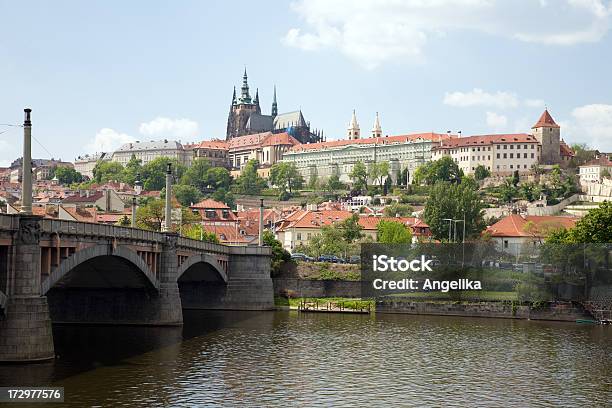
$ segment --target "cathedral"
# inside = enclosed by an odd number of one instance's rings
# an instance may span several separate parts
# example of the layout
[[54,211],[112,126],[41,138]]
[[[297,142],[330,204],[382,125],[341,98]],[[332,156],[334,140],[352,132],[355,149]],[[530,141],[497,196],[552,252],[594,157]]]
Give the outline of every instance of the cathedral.
[[245,68],[240,96],[237,99],[235,86],[233,92],[232,101],[228,117],[227,125],[226,140],[245,135],[267,132],[278,133],[286,132],[302,143],[313,143],[323,141],[323,133],[320,131],[311,131],[310,123],[305,120],[302,114],[301,110],[278,114],[276,91],[275,86],[271,112],[270,116],[262,114],[259,102],[259,95],[257,90],[254,98],[252,99],[249,92],[247,73]]

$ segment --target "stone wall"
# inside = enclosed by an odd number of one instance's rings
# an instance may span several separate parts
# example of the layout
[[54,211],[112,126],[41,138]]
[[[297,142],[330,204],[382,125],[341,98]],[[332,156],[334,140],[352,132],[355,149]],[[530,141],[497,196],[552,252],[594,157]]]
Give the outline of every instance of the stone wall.
[[434,315],[495,318],[525,319],[536,320],[574,321],[578,319],[588,319],[592,317],[581,308],[576,307],[568,303],[551,303],[545,306],[534,309],[527,305],[514,305],[508,302],[464,302],[460,303],[450,302],[430,302],[403,300],[396,300],[392,301],[376,302],[376,313],[393,313],[423,315]]
[[319,298],[328,297],[336,297],[357,298],[361,297],[361,281],[318,280],[306,280],[294,278],[273,278],[274,286],[274,296],[281,296],[285,294],[289,291],[294,292],[299,297],[315,297]]

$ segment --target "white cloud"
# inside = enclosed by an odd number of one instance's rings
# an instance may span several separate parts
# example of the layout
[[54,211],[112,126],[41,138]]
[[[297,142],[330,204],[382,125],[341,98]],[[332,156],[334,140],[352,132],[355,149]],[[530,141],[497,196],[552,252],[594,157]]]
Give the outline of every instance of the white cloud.
[[506,126],[508,122],[508,120],[506,116],[498,114],[494,112],[486,112],[486,122],[488,126],[493,128],[498,129],[502,128]]
[[134,141],[134,138],[124,133],[120,133],[110,128],[103,128],[98,131],[93,139],[86,147],[87,151],[92,152],[108,152],[113,151],[123,144]]
[[151,136],[155,138],[160,137],[182,139],[196,137],[199,133],[199,128],[198,123],[192,120],[183,118],[179,119],[172,119],[164,117],[158,117],[149,122],[142,123],[139,128],[139,131],[142,135]]
[[444,37],[450,32],[469,31],[524,41],[555,45],[570,45],[599,41],[609,30],[612,17],[612,3],[608,0],[558,0],[551,4],[547,1],[463,0],[299,0],[291,6],[304,21],[304,27],[292,27],[281,41],[286,45],[309,51],[327,48],[336,49],[370,70],[387,61],[418,60],[422,58],[429,39]]
[[594,148],[604,151],[612,151],[612,105],[606,104],[591,104],[575,108],[572,112],[572,119],[569,123],[560,124],[562,127],[562,134],[567,135],[571,142],[581,143],[585,143]]
[[484,91],[478,88],[474,88],[472,91],[466,92],[446,92],[443,102],[444,104],[457,107],[462,107],[483,106],[500,108],[502,109],[516,107],[519,103],[518,97],[514,93],[502,92],[499,91],[493,94]]

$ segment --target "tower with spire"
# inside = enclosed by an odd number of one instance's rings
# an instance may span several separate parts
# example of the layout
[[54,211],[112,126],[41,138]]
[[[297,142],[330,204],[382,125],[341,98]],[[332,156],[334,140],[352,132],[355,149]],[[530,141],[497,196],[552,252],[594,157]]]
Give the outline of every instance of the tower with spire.
[[540,156],[540,164],[550,165],[551,164],[557,164],[561,162],[560,149],[560,127],[554,120],[546,108],[537,122],[532,127],[533,136],[537,139],[540,144],[541,149]]
[[357,121],[356,114],[355,110],[353,110],[352,117],[347,129],[347,138],[350,140],[355,140],[360,138],[360,130],[359,125]]
[[304,119],[301,109],[290,112],[279,114],[277,101],[276,86],[274,86],[272,106],[270,115],[262,114],[260,106],[260,97],[257,87],[254,98],[251,98],[247,72],[245,67],[242,83],[240,90],[240,94],[237,98],[236,86],[233,90],[232,101],[227,122],[226,140],[245,135],[267,132],[280,133],[288,133],[297,140],[302,143],[309,143],[321,141],[324,134],[320,131],[311,131],[310,123]]
[[376,114],[375,119],[372,131],[372,137],[381,137],[382,135],[382,130],[379,117],[379,113],[377,111]]

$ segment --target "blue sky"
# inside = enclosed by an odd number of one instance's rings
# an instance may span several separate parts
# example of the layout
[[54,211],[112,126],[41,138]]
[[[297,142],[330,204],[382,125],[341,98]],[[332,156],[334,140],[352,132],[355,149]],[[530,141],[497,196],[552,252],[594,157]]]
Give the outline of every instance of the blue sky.
[[[40,1],[18,2],[0,0],[0,123],[22,123],[23,107],[33,108],[34,135],[44,148],[34,141],[34,156],[72,159],[81,154],[110,149],[127,140],[179,139],[184,142],[224,137],[232,87],[240,85],[243,68],[247,66],[252,91],[259,87],[262,109],[269,112],[273,85],[277,86],[280,112],[301,109],[313,126],[324,130],[329,139],[344,138],[352,109],[356,109],[363,135],[369,133],[376,111],[380,112],[384,134],[401,134],[424,131],[462,131],[464,135],[498,132],[528,132],[546,105],[562,127],[562,137],[569,142],[584,142],[603,150],[612,150],[612,10],[611,0],[377,0],[308,0],[293,2],[269,1],[97,1]],[[21,129],[0,127],[0,167],[21,155]]]

